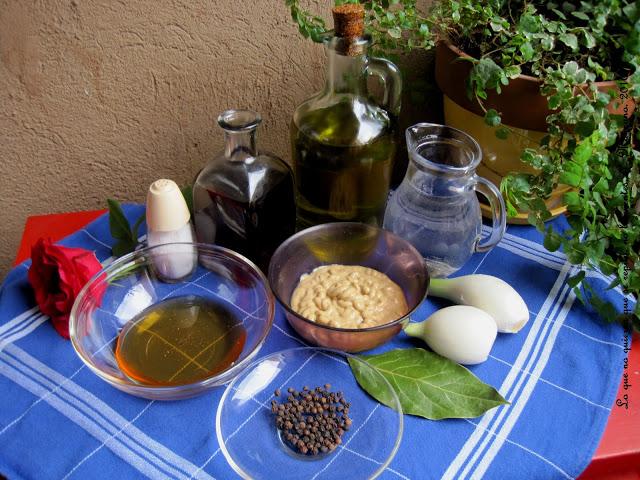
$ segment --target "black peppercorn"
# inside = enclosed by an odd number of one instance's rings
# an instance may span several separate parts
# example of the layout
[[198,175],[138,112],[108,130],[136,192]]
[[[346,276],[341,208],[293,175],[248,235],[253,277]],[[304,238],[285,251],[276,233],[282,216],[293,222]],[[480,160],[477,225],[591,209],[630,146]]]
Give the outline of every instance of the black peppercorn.
[[[331,384],[327,384],[312,389],[305,385],[299,392],[292,387],[286,389],[289,394],[284,402],[280,404],[274,399],[271,403],[271,411],[276,415],[275,419],[276,427],[282,431],[282,438],[293,448],[304,455],[316,455],[333,451],[342,443],[342,435],[350,428],[352,421],[348,416],[350,404],[345,400],[342,392],[329,392]],[[274,394],[277,398],[281,395],[280,389],[276,389]]]

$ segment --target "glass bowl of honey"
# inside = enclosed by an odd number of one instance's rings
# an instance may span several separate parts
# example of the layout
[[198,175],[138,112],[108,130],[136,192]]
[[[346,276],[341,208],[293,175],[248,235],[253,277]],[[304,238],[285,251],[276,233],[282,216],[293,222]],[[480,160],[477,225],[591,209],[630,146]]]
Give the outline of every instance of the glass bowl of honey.
[[70,336],[74,349],[84,363],[98,376],[116,388],[139,397],[160,400],[174,400],[198,395],[208,389],[228,382],[244,369],[256,355],[264,342],[273,322],[275,302],[266,278],[259,268],[240,254],[219,246],[193,243],[170,243],[141,249],[116,260],[94,276],[85,286],[76,299],[70,317]]

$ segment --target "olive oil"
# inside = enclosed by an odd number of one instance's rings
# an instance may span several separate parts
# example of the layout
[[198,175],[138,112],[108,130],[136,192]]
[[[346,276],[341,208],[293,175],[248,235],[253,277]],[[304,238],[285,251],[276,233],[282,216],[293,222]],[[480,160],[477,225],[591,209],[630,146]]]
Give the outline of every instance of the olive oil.
[[223,305],[201,297],[191,295],[168,299],[146,309],[127,323],[118,336],[115,355],[119,366],[123,373],[135,381],[145,385],[170,386],[186,384],[205,379],[225,370],[235,362],[241,354],[246,338],[246,332],[239,320],[228,308]]
[[[401,80],[399,69],[387,60],[370,56],[367,52],[373,41],[364,31],[365,11],[360,3],[350,3],[335,7],[332,11],[335,29],[322,37],[327,57],[325,86],[321,91],[306,100],[294,110],[291,128],[292,160],[295,174],[297,211],[296,220],[298,229],[322,223],[340,221],[361,222],[381,226],[390,185],[395,153],[395,131],[401,104]],[[375,82],[369,82],[370,77],[378,80],[378,88],[372,88]]]
[[311,112],[300,120],[300,128],[294,120],[291,130],[293,159],[296,181],[297,222],[298,229],[322,223],[338,221],[352,221],[381,225],[388,194],[395,150],[393,122],[383,111],[361,105],[376,120],[359,118],[353,111],[353,106],[350,101],[344,101],[327,108]]

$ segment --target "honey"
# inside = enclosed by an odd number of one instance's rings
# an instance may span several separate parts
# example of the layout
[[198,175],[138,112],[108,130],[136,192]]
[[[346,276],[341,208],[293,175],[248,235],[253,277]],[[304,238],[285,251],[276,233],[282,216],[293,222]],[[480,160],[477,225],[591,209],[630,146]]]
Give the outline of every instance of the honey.
[[127,323],[118,336],[115,354],[119,367],[124,374],[140,384],[158,386],[173,386],[187,384],[205,379],[224,371],[234,364],[242,352],[246,339],[246,332],[237,316],[226,306],[198,296],[189,295],[166,300],[147,308]]

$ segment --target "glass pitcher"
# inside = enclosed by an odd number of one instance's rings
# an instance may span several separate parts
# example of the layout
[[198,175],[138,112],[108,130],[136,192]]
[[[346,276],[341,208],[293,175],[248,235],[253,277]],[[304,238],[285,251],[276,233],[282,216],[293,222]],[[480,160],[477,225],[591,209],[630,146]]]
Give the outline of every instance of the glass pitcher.
[[[372,40],[362,32],[363,22],[358,23],[354,29],[344,29],[339,6],[333,10],[337,29],[323,39],[327,55],[326,83],[323,90],[298,106],[294,113],[291,126],[292,155],[296,180],[297,223],[299,229],[322,223],[341,221],[357,221],[381,226],[388,195],[395,151],[395,135],[401,95],[401,81],[398,68],[387,60],[370,57],[367,52]],[[382,98],[375,101],[367,83],[368,76],[377,77],[383,86]],[[348,4],[341,7],[360,7],[357,16],[364,17],[364,11],[358,4]]]
[[[459,270],[474,252],[486,252],[495,246],[503,237],[506,226],[506,215],[504,201],[497,187],[487,180],[475,174],[475,170],[482,157],[480,146],[471,136],[454,128],[435,124],[421,123],[407,129],[406,136],[409,155],[409,165],[404,179],[388,203],[384,219],[384,227],[411,242],[423,254],[432,277],[445,277]],[[487,197],[491,208],[493,221],[491,234],[485,242],[481,241],[482,218],[476,191]]]

